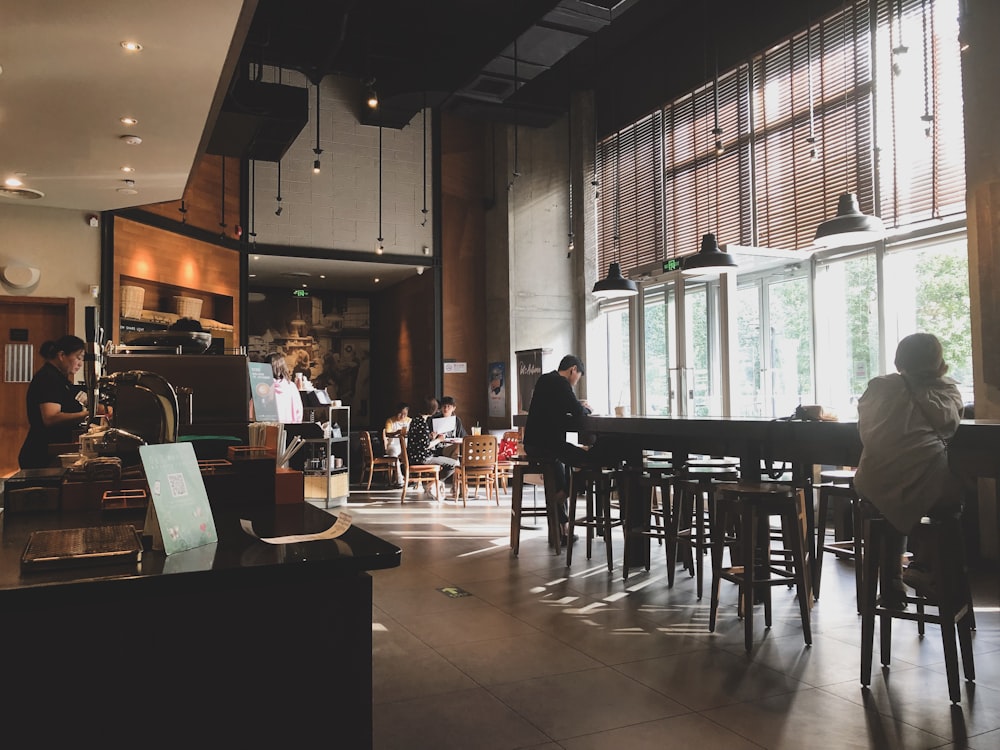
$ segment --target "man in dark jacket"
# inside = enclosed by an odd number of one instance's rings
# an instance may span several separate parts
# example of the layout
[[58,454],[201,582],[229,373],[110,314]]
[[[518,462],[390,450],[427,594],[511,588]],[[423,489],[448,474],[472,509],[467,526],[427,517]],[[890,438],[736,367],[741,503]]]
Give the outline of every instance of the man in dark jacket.
[[525,425],[523,443],[526,454],[532,459],[551,462],[553,470],[546,483],[557,488],[555,497],[550,499],[558,508],[560,521],[564,524],[568,521],[566,502],[570,466],[601,465],[604,459],[609,457],[606,450],[587,450],[567,442],[566,431],[577,429],[580,418],[592,412],[588,403],[578,399],[573,390],[585,372],[584,365],[580,358],[574,355],[565,355],[556,370],[540,376],[534,388]]

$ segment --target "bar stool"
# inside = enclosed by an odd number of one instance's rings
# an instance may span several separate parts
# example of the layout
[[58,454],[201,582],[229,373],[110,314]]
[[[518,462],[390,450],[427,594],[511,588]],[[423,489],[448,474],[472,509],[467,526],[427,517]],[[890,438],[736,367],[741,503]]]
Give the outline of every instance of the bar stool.
[[[511,511],[510,544],[513,556],[517,557],[519,553],[519,544],[523,518],[540,517],[544,516],[547,520],[549,546],[554,548],[556,554],[561,554],[560,527],[557,508],[549,499],[554,495],[553,480],[553,472],[559,469],[554,462],[529,459],[526,455],[512,458],[511,490],[512,494]],[[534,507],[523,508],[523,497],[524,475],[542,474],[544,483],[545,508]]]
[[[641,502],[629,502],[630,513],[635,510],[644,515],[643,523],[633,524],[630,518],[625,533],[625,553],[623,561],[623,580],[627,580],[629,572],[629,550],[632,542],[640,538],[647,545],[649,539],[657,539],[665,549],[667,567],[668,587],[672,587],[675,579],[676,557],[676,527],[672,515],[672,490],[673,474],[670,462],[646,462],[645,469],[632,479],[632,486],[637,487],[642,494]],[[648,572],[650,568],[649,557],[647,554],[645,568]],[[626,472],[634,472],[634,469],[625,469]]]
[[[620,517],[611,517],[611,503],[612,493],[616,488],[616,471],[611,469],[586,467],[577,467],[572,470],[570,489],[570,501],[567,538],[567,566],[571,565],[574,543],[573,536],[575,526],[582,526],[587,529],[586,540],[586,554],[589,561],[592,553],[592,541],[596,533],[604,539],[606,550],[608,570],[613,570],[613,555],[611,533],[612,527],[623,525]],[[585,494],[585,514],[581,517],[577,517],[577,497],[581,492]]]
[[[862,686],[868,687],[871,683],[875,618],[879,617],[881,665],[889,667],[891,654],[891,625],[893,618],[917,621],[919,636],[923,637],[925,623],[940,624],[949,693],[952,703],[961,702],[961,690],[958,667],[960,649],[965,680],[975,682],[975,671],[971,632],[975,627],[972,599],[966,571],[960,516],[956,514],[938,519],[925,518],[913,533],[919,534],[925,545],[936,547],[936,567],[930,574],[935,586],[934,599],[917,591],[915,595],[903,597],[907,603],[916,605],[916,612],[880,607],[877,599],[882,544],[887,521],[881,517],[865,519],[864,528],[861,681]],[[927,613],[926,606],[937,608],[937,614]]]
[[[744,620],[745,649],[749,653],[753,648],[753,605],[755,588],[763,587],[766,627],[772,625],[771,588],[780,585],[796,585],[805,644],[811,646],[810,604],[808,561],[806,555],[805,526],[806,522],[804,493],[793,485],[761,482],[719,483],[715,488],[716,506],[715,526],[712,531],[713,573],[709,630],[714,633],[719,601],[721,581],[726,580],[739,584],[739,610]],[[783,537],[791,541],[791,550],[771,550],[770,520],[772,516],[780,517]],[[726,541],[737,544],[731,550],[731,563],[729,567],[722,567]],[[791,571],[784,564],[774,565],[774,552],[791,558]],[[736,538],[727,538],[726,531],[731,520],[736,521]]]
[[[840,558],[854,561],[855,567],[856,597],[858,612],[861,613],[862,575],[862,550],[860,504],[860,498],[853,487],[854,469],[821,471],[818,488],[818,504],[816,524],[816,553],[813,574],[813,594],[815,599],[819,600],[824,553],[829,552]],[[851,525],[850,538],[831,541],[826,541],[829,510],[832,504],[845,503]]]
[[[704,555],[711,551],[713,523],[715,515],[714,486],[719,482],[730,482],[738,480],[737,463],[712,463],[705,465],[697,465],[687,462],[681,471],[675,476],[673,484],[674,496],[673,533],[677,554],[683,547],[687,553],[685,565],[691,575],[696,577],[696,589],[697,599],[701,600],[703,592]],[[676,557],[667,567],[671,572],[677,563]]]

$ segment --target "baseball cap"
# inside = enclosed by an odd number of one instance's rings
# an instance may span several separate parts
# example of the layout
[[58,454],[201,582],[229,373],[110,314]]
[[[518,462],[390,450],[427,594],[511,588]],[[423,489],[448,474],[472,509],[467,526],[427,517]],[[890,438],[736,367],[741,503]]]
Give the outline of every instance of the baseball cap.
[[561,372],[568,369],[573,366],[576,366],[581,375],[585,374],[584,364],[580,358],[574,355],[566,355],[561,360],[557,369]]

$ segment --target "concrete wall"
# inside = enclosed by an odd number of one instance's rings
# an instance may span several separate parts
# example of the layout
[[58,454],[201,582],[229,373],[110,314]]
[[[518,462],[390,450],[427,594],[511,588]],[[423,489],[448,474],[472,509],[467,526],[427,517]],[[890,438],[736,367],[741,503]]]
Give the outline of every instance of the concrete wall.
[[[598,277],[596,266],[596,213],[594,209],[594,189],[590,183],[593,159],[593,111],[591,94],[574,94],[571,129],[565,116],[545,129],[519,128],[516,157],[514,127],[498,127],[495,142],[486,145],[496,153],[492,189],[496,205],[488,212],[487,247],[487,280],[490,359],[508,360],[509,403],[515,404],[514,351],[539,348],[551,349],[551,367],[566,353],[577,353],[588,365],[588,375],[577,389],[581,398],[606,388],[601,379],[604,346],[597,340],[588,346],[588,323],[596,319],[598,309],[590,290]],[[570,158],[573,164],[573,251],[569,251]],[[507,265],[502,269],[495,268],[499,258]]]
[[[320,84],[320,174],[311,171],[316,157],[315,87],[308,83],[310,119],[281,162],[282,216],[276,216],[277,163],[257,162],[255,166],[255,206],[254,225],[258,243],[373,252],[379,232],[379,128],[358,123],[357,114],[363,100],[359,82],[329,75]],[[423,255],[422,248],[432,244],[433,209],[430,179],[430,136],[428,132],[427,223],[422,227],[424,199],[424,144],[423,119],[420,114],[404,129],[382,128],[382,233],[385,254]],[[308,85],[301,73],[283,71],[282,83],[303,87]],[[276,72],[266,71],[274,82]]]
[[67,332],[84,338],[84,308],[96,304],[89,287],[100,283],[100,230],[89,226],[86,219],[90,214],[81,211],[27,206],[5,202],[0,205],[0,224],[3,228],[3,242],[0,246],[0,268],[15,263],[25,264],[40,269],[40,279],[35,286],[25,290],[14,289],[0,281],[0,293],[9,296],[46,297],[71,297],[75,299],[75,330]]

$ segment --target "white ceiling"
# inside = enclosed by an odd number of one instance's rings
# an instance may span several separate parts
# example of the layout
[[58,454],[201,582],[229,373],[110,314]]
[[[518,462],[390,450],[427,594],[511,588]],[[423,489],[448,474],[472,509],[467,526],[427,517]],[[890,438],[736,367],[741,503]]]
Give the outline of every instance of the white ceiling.
[[[19,172],[24,186],[45,194],[36,200],[0,197],[20,204],[76,209],[96,212],[179,199],[204,138],[207,124],[219,106],[258,0],[0,0],[0,184]],[[120,42],[136,40],[144,47],[139,53],[125,52]],[[127,145],[120,138],[129,133],[142,138],[141,145]],[[126,128],[119,120],[123,115],[138,118],[138,125]],[[118,192],[133,178],[136,195]],[[135,173],[123,174],[121,166],[134,166]]]

